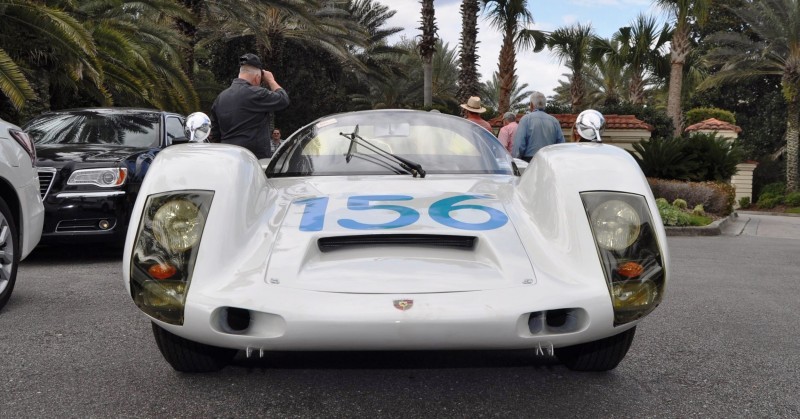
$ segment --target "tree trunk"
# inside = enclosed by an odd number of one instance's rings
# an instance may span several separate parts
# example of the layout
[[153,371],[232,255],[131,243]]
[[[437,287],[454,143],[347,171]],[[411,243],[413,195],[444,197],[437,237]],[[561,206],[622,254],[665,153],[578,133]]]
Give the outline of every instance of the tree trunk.
[[795,98],[792,100],[788,101],[786,139],[786,193],[799,191],[798,184],[798,160],[800,152],[800,98]]
[[681,135],[683,128],[682,105],[682,90],[683,68],[690,49],[688,34],[688,28],[682,31],[676,30],[671,41],[671,48],[670,59],[671,65],[668,92],[668,97],[667,114],[672,119],[674,127],[673,135],[677,137]]
[[462,29],[460,42],[461,46],[459,65],[460,64],[459,84],[457,96],[461,103],[466,102],[469,97],[477,95],[479,91],[479,82],[477,74],[477,32],[478,34],[477,22],[479,7],[477,0],[463,0],[461,7],[462,21]]
[[423,103],[425,107],[432,107],[432,75],[433,71],[432,60],[432,56],[423,57],[424,88],[424,103]]
[[575,113],[581,112],[583,107],[584,83],[582,75],[580,72],[574,72],[572,78],[570,89],[572,111]]
[[435,22],[435,12],[433,0],[422,0],[421,19],[421,28],[422,32],[421,39],[417,47],[421,57],[423,65],[424,84],[423,89],[423,105],[426,107],[432,107],[432,75],[433,71],[432,62],[433,54],[435,53],[436,43],[435,33],[437,28]]
[[499,62],[499,70],[500,88],[498,104],[498,110],[501,115],[509,110],[510,106],[510,100],[511,92],[515,76],[515,64],[516,64],[514,43],[514,29],[516,26],[516,22],[508,22],[503,39],[503,43],[500,51]]
[[633,105],[642,105],[644,102],[643,78],[641,73],[634,71],[632,73],[629,90],[629,99]]

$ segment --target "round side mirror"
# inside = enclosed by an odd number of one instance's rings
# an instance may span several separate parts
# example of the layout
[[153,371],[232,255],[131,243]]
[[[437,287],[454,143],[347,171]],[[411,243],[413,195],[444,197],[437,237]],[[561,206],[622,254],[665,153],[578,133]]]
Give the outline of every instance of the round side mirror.
[[190,142],[205,142],[210,133],[211,127],[211,122],[209,117],[205,113],[199,112],[194,112],[187,117],[184,127],[184,131],[186,136]]
[[579,136],[584,140],[596,142],[601,142],[602,140],[601,136],[604,130],[606,122],[604,116],[599,112],[591,108],[580,113],[576,119],[575,127]]

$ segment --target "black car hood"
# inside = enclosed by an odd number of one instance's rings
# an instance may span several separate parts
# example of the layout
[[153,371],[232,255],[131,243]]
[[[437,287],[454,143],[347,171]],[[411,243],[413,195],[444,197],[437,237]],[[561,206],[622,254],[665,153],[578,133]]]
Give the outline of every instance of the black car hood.
[[112,146],[80,144],[59,144],[57,145],[36,145],[37,160],[41,163],[54,162],[85,162],[89,163],[96,162],[118,162],[124,160],[128,157],[148,150],[147,148],[132,147],[126,146]]

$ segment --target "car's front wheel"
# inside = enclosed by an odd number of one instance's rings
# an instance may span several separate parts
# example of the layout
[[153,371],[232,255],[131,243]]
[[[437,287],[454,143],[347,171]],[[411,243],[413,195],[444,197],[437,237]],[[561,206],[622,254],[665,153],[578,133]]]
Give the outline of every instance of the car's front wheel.
[[234,349],[223,348],[207,345],[185,339],[170,332],[153,323],[152,328],[157,345],[165,360],[177,371],[191,373],[212,372],[217,371],[228,365],[238,351]]
[[571,370],[580,371],[607,371],[613,369],[620,363],[627,353],[632,343],[635,333],[636,326],[624,332],[604,339],[582,344],[556,349],[555,354],[558,359]]
[[9,208],[4,200],[0,197],[0,309],[3,308],[9,299],[14,288],[17,271],[20,260],[19,240],[17,228],[13,217]]

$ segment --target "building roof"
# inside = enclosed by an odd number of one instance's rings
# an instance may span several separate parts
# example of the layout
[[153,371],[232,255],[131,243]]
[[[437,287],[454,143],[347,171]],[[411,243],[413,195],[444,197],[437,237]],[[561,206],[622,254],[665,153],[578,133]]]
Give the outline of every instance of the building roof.
[[[655,128],[651,125],[638,119],[633,115],[623,115],[609,114],[604,116],[606,120],[606,129],[637,130],[646,130],[652,132]],[[562,129],[571,129],[575,123],[578,114],[552,114],[561,124]],[[490,124],[494,127],[502,127],[502,115],[490,120]],[[524,114],[517,114],[517,120],[521,119]]]
[[731,131],[737,133],[741,133],[742,129],[738,126],[730,123],[713,118],[710,118],[695,124],[689,126],[684,130],[687,132],[693,132],[705,130],[712,131]]

